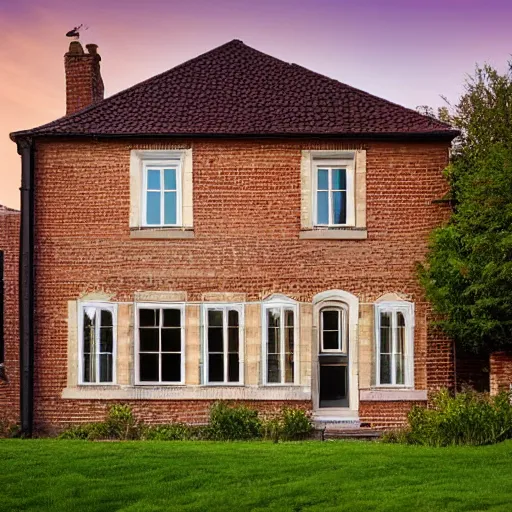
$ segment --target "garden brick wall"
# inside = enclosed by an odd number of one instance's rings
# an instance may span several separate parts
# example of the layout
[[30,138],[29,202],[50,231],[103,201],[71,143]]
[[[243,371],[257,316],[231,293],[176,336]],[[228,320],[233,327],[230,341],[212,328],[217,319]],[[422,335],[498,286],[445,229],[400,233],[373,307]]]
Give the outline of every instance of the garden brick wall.
[[[185,290],[188,301],[200,301],[204,292],[246,292],[248,301],[259,300],[272,293],[283,293],[301,301],[309,302],[316,293],[331,289],[342,289],[357,295],[361,302],[372,302],[389,291],[408,295],[423,318],[416,325],[416,338],[421,341],[416,370],[417,387],[430,390],[454,385],[452,341],[427,327],[430,313],[416,278],[415,263],[424,259],[429,231],[448,218],[449,208],[431,202],[443,196],[448,187],[441,173],[448,159],[448,143],[418,143],[273,140],[193,140],[147,143],[142,141],[38,141],[36,164],[36,247],[35,422],[40,428],[101,418],[107,403],[59,398],[67,380],[67,302],[89,292],[104,291],[118,301],[133,301],[135,291]],[[300,171],[301,151],[307,149],[367,149],[367,240],[299,240],[301,194]],[[195,239],[151,240],[130,239],[129,219],[130,203],[129,163],[131,149],[170,149],[193,147],[194,219]],[[204,417],[208,402],[169,402],[146,401],[132,404],[150,421]],[[375,426],[394,425],[403,419],[411,403],[361,403],[361,417]],[[259,402],[259,406],[272,408],[280,404]]]
[[489,367],[490,365],[490,390],[491,394],[496,394],[502,391],[510,391],[512,383],[512,352],[495,352],[490,355]]
[[4,317],[5,371],[6,381],[0,378],[0,423],[11,424],[18,422],[19,416],[19,329],[18,306],[18,275],[19,245],[19,228],[20,216],[18,212],[0,209],[0,249],[4,255]]

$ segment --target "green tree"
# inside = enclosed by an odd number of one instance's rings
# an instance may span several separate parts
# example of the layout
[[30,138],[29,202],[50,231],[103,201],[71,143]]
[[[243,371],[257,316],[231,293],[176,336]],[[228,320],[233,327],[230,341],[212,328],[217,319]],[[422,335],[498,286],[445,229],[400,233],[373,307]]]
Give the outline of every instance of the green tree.
[[440,325],[464,350],[489,351],[512,348],[512,66],[509,62],[508,72],[502,75],[490,66],[478,67],[473,77],[467,80],[464,93],[457,105],[442,110],[442,116],[462,132],[454,144],[452,161],[446,172],[451,186],[450,198],[454,206],[454,212],[448,225],[433,231],[426,263],[420,267],[420,278],[436,312],[440,314]]

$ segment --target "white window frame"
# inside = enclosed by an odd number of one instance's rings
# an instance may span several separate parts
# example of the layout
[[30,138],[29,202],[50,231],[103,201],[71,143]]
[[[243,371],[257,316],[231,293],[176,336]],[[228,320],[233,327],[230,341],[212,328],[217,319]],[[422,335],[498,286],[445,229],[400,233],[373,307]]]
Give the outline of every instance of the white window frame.
[[[375,382],[377,387],[390,388],[414,388],[414,304],[406,301],[386,301],[375,304],[375,338],[376,362],[375,366],[376,370]],[[381,331],[380,314],[384,312],[388,312],[392,314],[392,341],[391,373],[392,383],[380,383],[380,329]],[[396,364],[394,356],[396,352],[396,324],[397,312],[401,312],[404,316],[406,337],[405,344],[404,365],[404,384],[396,384]]]
[[[354,158],[350,159],[313,159],[312,166],[312,187],[313,195],[312,199],[313,215],[312,215],[314,227],[332,228],[345,227],[355,227],[355,169]],[[347,202],[346,223],[342,224],[336,224],[332,222],[332,196],[331,181],[332,169],[346,169],[346,200]],[[329,169],[329,190],[328,195],[329,223],[325,224],[320,224],[318,220],[317,195],[318,191],[318,173],[319,169]]]
[[[141,202],[142,206],[141,217],[141,225],[144,227],[151,227],[155,228],[162,227],[178,227],[182,226],[182,193],[183,195],[182,180],[183,156],[170,159],[154,160],[144,159],[142,163],[142,197]],[[149,224],[147,221],[147,203],[148,181],[148,170],[160,170],[161,175],[160,202],[160,224]],[[172,224],[167,224],[163,222],[165,218],[164,213],[165,204],[164,200],[165,196],[164,177],[163,169],[176,169],[176,223]]]
[[[298,303],[284,295],[276,294],[262,302],[261,312],[262,316],[261,324],[262,328],[262,382],[264,386],[298,386],[300,378],[300,361],[299,352],[300,346],[299,329],[300,323]],[[267,381],[267,369],[268,363],[267,358],[268,334],[267,311],[270,309],[280,309],[281,313],[280,345],[281,347],[280,361],[281,369],[281,382],[277,383],[272,383]],[[292,309],[294,316],[294,369],[293,382],[289,383],[285,382],[284,362],[285,356],[284,344],[285,340],[284,317],[284,309]]]
[[[348,354],[348,313],[347,308],[340,305],[326,305],[320,309],[319,315],[320,317],[320,352],[327,354],[331,353],[344,354]],[[324,335],[323,322],[323,311],[334,311],[339,313],[338,320],[338,340],[340,349],[325,349],[323,335]]]
[[[109,386],[116,385],[117,381],[117,304],[105,302],[78,302],[78,344],[79,348],[78,353],[78,384],[82,386]],[[112,382],[99,382],[99,373],[100,369],[99,364],[99,351],[95,354],[96,360],[96,374],[97,382],[84,382],[83,375],[84,366],[83,362],[84,354],[84,338],[83,334],[84,324],[84,312],[86,308],[95,308],[99,310],[111,311],[112,315],[113,346],[112,349]],[[99,334],[100,324],[97,322],[95,335],[99,341]]]
[[[202,346],[203,363],[202,382],[204,386],[243,386],[245,381],[245,330],[244,305],[239,303],[227,303],[217,304],[209,303],[202,306],[202,323],[203,327]],[[224,382],[211,382],[208,380],[209,370],[208,345],[207,341],[208,333],[208,311],[215,310],[223,312],[223,341],[224,363]],[[235,382],[227,382],[228,372],[228,311],[233,310],[238,311],[239,317],[239,381]]]
[[[139,386],[177,386],[185,384],[185,360],[186,356],[185,349],[185,338],[186,334],[185,325],[185,303],[161,303],[151,302],[149,303],[136,303],[134,310],[135,314],[135,319],[134,323],[135,329],[135,384]],[[156,352],[159,356],[159,371],[160,381],[140,381],[140,347],[139,324],[139,309],[173,309],[180,310],[181,332],[181,367],[180,371],[181,381],[161,381],[161,350]],[[162,315],[160,315],[160,324],[159,329],[161,332]],[[161,339],[160,342],[159,350],[161,347]]]

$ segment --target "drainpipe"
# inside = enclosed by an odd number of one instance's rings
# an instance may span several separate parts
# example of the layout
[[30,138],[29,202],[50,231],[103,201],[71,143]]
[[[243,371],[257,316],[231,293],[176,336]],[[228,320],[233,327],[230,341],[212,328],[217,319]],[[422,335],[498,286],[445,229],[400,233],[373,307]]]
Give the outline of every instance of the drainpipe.
[[34,378],[34,246],[34,193],[33,189],[34,171],[34,141],[30,138],[25,138],[17,141],[18,151],[22,160],[21,207],[20,254],[19,263],[19,316],[20,338],[20,414],[21,432],[23,436],[31,437],[33,429],[33,400]]

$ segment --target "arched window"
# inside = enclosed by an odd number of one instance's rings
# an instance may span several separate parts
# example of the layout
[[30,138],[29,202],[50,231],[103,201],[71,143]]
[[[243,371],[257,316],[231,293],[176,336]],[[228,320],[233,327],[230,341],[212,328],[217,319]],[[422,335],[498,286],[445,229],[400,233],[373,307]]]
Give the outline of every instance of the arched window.
[[283,295],[275,294],[263,302],[262,307],[263,375],[263,383],[267,385],[291,385],[298,382],[298,351],[299,341],[298,336],[299,330],[297,302]]
[[404,301],[388,301],[375,304],[376,316],[375,320],[376,332],[376,384],[382,386],[397,386],[412,387],[414,379],[413,330],[414,324],[414,308],[412,303]]

